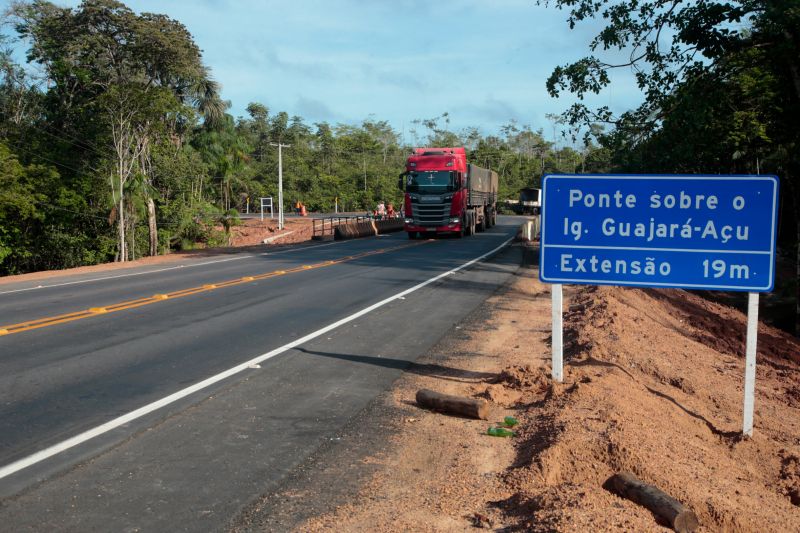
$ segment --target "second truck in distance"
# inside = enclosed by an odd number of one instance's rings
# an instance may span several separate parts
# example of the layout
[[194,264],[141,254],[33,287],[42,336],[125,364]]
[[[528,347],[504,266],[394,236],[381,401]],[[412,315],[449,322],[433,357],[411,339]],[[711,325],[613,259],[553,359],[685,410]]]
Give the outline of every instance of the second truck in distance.
[[458,236],[470,235],[495,225],[497,213],[498,177],[496,172],[467,163],[465,148],[418,148],[407,158],[406,171],[400,176],[399,187],[405,192],[404,205],[404,228],[411,239],[421,236],[448,233]]

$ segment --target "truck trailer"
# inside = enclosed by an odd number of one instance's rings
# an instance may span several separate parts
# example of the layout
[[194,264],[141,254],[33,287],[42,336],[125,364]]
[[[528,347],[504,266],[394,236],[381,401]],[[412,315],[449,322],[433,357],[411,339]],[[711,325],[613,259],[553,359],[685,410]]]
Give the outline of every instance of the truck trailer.
[[497,208],[498,176],[496,172],[467,163],[466,153],[463,147],[450,148],[417,148],[407,159],[405,172],[401,174],[398,185],[404,192],[404,228],[411,239],[439,234],[454,234],[459,237],[473,234],[496,224]]

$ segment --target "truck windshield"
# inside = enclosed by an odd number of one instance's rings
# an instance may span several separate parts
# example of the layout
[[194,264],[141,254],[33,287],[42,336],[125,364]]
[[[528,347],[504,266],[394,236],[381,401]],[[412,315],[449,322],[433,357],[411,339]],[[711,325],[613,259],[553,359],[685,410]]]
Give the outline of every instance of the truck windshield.
[[406,179],[406,190],[409,192],[416,192],[432,194],[438,194],[453,191],[458,189],[454,171],[414,171],[408,173]]

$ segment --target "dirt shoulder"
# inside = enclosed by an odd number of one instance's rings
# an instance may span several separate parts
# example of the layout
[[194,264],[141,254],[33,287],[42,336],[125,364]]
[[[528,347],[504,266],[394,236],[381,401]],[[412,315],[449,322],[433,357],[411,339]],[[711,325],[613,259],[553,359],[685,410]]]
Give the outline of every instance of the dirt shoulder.
[[[396,385],[319,456],[328,460],[309,463],[298,476],[295,492],[270,495],[259,503],[237,529],[270,530],[292,524],[297,531],[462,531],[474,526],[510,531],[665,531],[647,510],[602,488],[613,473],[627,470],[675,497],[696,512],[703,531],[800,531],[800,344],[796,338],[764,325],[760,326],[754,438],[740,438],[745,317],[737,311],[679,290],[644,290],[607,287],[566,287],[565,321],[566,363],[564,384],[553,384],[549,378],[550,292],[532,269],[521,269],[518,276],[405,374]],[[446,416],[417,408],[413,399],[418,388],[491,399],[493,411],[489,422]],[[485,435],[487,427],[509,413],[520,420],[518,436],[511,440]]]

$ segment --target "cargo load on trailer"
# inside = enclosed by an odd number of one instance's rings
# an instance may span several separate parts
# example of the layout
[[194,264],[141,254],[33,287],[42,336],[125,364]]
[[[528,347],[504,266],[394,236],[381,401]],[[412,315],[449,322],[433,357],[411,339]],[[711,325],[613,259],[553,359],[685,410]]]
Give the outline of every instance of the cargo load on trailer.
[[452,148],[417,148],[407,159],[405,172],[400,176],[399,187],[405,192],[404,207],[404,229],[412,239],[421,236],[448,233],[459,236],[470,235],[496,225],[498,176],[496,172],[467,163],[466,152],[463,147]]

